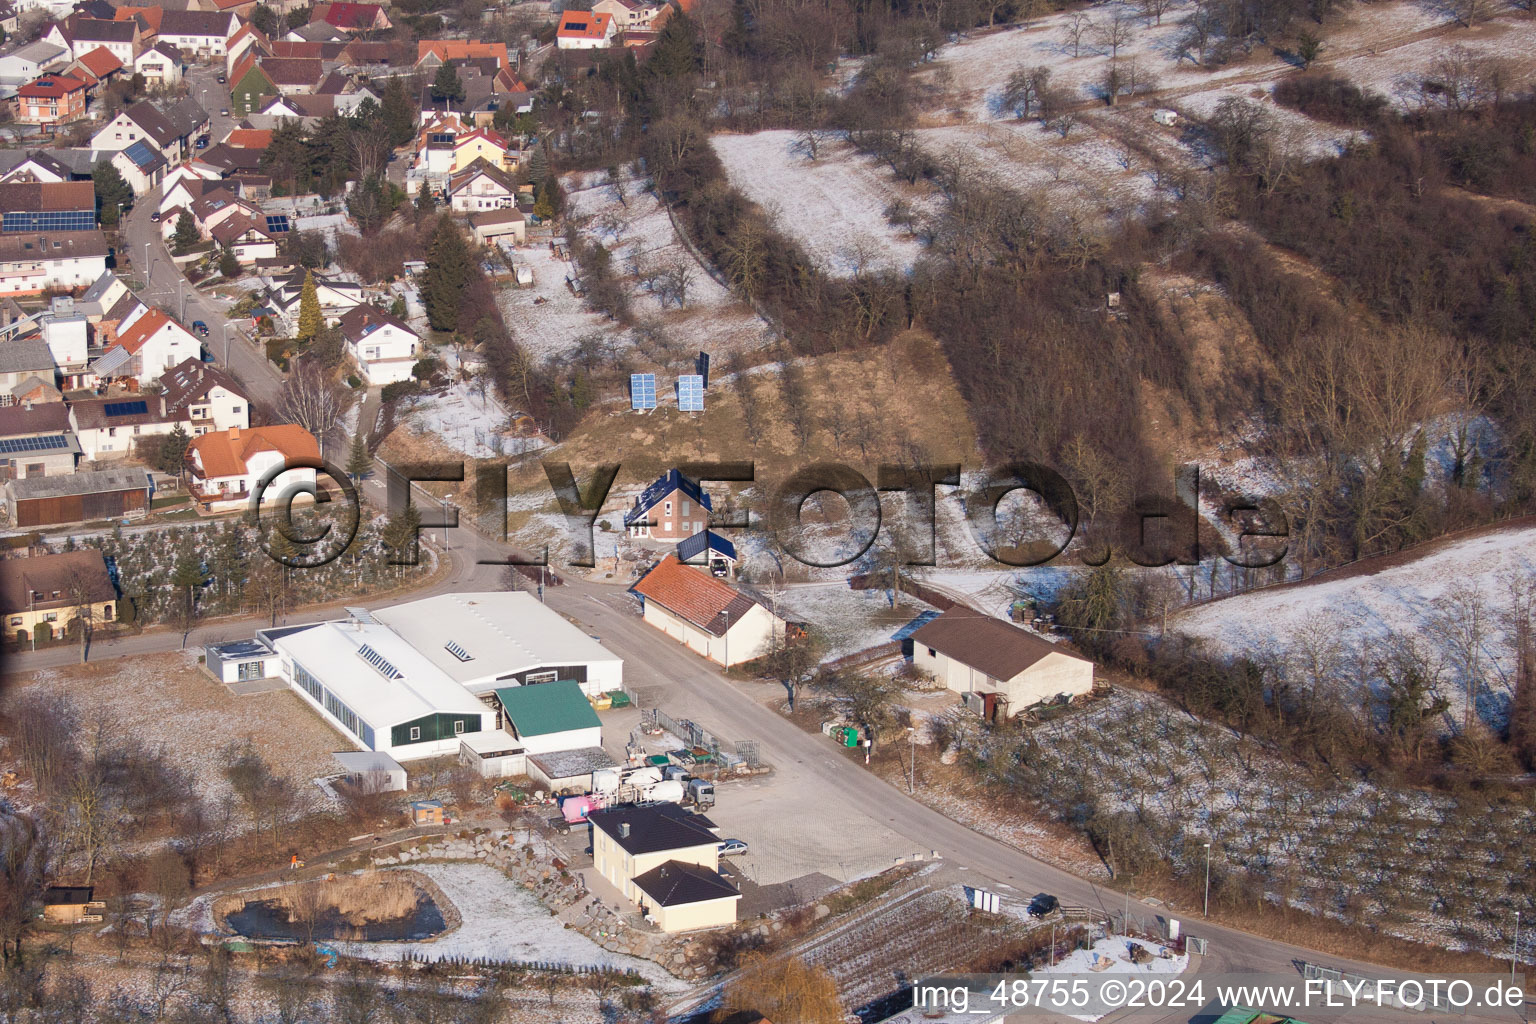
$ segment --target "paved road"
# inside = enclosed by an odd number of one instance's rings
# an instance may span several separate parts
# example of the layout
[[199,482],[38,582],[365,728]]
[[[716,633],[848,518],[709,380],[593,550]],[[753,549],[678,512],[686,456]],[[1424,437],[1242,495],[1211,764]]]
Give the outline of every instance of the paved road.
[[[126,219],[122,234],[123,246],[118,259],[130,262],[138,279],[145,283],[143,297],[149,302],[177,312],[179,320],[188,325],[201,319],[211,330],[204,342],[217,363],[231,370],[246,388],[252,399],[268,404],[276,403],[282,375],[267,361],[264,351],[241,333],[245,323],[226,320],[224,304],[193,289],[172,261],[160,235],[161,225],[150,220],[161,199],[159,189],[138,197]],[[195,96],[211,115],[211,137],[220,139],[234,123],[217,112],[228,104],[228,93],[213,81],[221,68],[196,68],[187,75]]]

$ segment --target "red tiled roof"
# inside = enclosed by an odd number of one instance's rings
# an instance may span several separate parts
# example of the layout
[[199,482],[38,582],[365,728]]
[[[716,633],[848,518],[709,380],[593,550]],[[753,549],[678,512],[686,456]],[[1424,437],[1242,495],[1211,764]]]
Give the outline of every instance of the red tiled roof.
[[113,347],[122,347],[132,354],[136,354],[148,340],[153,335],[167,324],[173,322],[169,316],[159,310],[151,308],[138,318],[127,331],[120,334]]
[[736,622],[757,602],[706,572],[683,564],[670,553],[631,589],[712,635],[723,636],[730,622]]
[[77,62],[99,79],[123,68],[122,62],[106,47],[99,46],[79,57]]
[[417,63],[430,53],[434,54],[443,61],[484,57],[495,57],[501,66],[508,64],[508,53],[506,44],[497,42],[484,42],[472,40],[419,40],[418,45]]
[[86,83],[74,77],[65,75],[43,75],[18,89],[18,96],[24,98],[55,99],[85,88]]
[[562,16],[557,34],[559,38],[576,39],[601,39],[606,37],[611,17],[610,15],[588,11],[566,11]]
[[312,20],[320,20],[340,29],[371,28],[377,21],[381,12],[380,5],[371,3],[337,2],[315,4]]
[[191,442],[189,448],[200,455],[205,478],[244,475],[250,457],[262,451],[275,451],[290,460],[302,458],[319,460],[319,448],[315,437],[302,427],[294,423],[245,429],[235,429],[205,433]]
[[233,130],[225,141],[231,147],[247,149],[266,149],[271,143],[273,132],[269,129],[238,128]]

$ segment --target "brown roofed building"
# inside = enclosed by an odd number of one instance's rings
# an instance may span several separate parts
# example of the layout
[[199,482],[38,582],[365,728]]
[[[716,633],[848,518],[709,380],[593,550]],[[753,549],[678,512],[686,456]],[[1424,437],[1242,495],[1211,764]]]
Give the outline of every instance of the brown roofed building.
[[14,106],[16,120],[29,124],[50,125],[76,120],[84,116],[86,107],[86,84],[82,79],[67,75],[45,74],[22,86],[18,91]]
[[314,468],[279,469],[300,462],[313,463],[319,459],[320,453],[316,438],[301,426],[285,424],[261,427],[211,431],[194,439],[188,448],[186,460],[192,494],[205,511],[219,511],[240,507],[246,503],[264,475],[276,472],[268,484],[267,494],[274,499],[291,483],[314,482]]
[[272,57],[261,60],[260,66],[268,78],[282,95],[302,94],[311,92],[325,76],[323,61],[317,58],[289,58]]
[[785,636],[785,621],[750,596],[706,572],[681,563],[670,553],[631,588],[643,601],[643,620],[701,655],[726,667],[754,659],[768,652],[774,641]]
[[85,550],[0,561],[0,611],[5,617],[5,637],[20,643],[31,643],[36,627],[43,626],[42,639],[62,636],[76,617],[84,613],[91,624],[115,621],[117,594],[100,549]]
[[90,230],[96,226],[95,196],[93,183],[89,181],[62,181],[58,182],[20,182],[0,183],[0,231],[8,233],[48,230]]
[[1014,624],[963,606],[955,606],[912,632],[914,666],[931,674],[953,691],[963,694],[997,694],[1006,700],[1005,716],[1044,702],[1084,695],[1093,690],[1093,663]]

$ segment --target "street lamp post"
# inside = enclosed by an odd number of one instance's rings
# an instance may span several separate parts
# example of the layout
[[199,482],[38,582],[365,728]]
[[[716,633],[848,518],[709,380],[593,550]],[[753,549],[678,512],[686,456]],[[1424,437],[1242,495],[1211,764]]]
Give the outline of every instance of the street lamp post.
[[909,796],[915,792],[915,742],[916,726],[908,726],[909,740]]
[[144,271],[145,275],[145,286],[147,289],[150,285],[151,265],[150,242],[146,241],[144,245],[146,255]]
[[1515,979],[1518,955],[1521,911],[1515,910],[1515,925],[1511,959],[1511,982],[1513,983]]
[[186,317],[186,313],[184,291],[185,279],[184,275],[178,274],[178,302],[179,320],[184,321]]
[[1206,862],[1205,865],[1205,880],[1203,917],[1208,917],[1209,901],[1210,871],[1210,856],[1211,844],[1208,842],[1204,844]]

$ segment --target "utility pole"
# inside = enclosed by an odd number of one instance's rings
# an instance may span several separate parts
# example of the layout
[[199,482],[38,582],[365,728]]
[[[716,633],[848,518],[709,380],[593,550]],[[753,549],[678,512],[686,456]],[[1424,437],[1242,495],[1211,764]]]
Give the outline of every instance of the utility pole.
[[1515,925],[1511,959],[1511,982],[1515,982],[1516,970],[1516,966],[1518,959],[1520,925],[1521,911],[1515,910]]
[[916,726],[908,726],[909,738],[909,750],[910,754],[909,765],[909,796],[915,792],[915,740]]
[[1208,842],[1204,844],[1206,861],[1205,868],[1205,887],[1203,917],[1208,917],[1209,901],[1210,869],[1210,856],[1211,844]]

